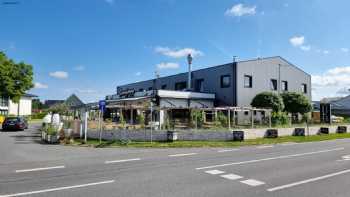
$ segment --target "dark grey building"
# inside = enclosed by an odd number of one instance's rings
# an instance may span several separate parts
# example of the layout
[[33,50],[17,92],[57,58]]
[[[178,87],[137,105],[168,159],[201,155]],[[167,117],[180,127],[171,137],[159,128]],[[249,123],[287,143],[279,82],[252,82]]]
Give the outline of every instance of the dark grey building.
[[[302,92],[311,100],[311,76],[297,67],[287,61],[281,57],[276,57],[260,58],[251,60],[234,62],[202,69],[191,72],[192,78],[191,85],[192,83],[191,91],[215,94],[215,106],[236,106],[245,107],[250,106],[250,102],[256,94],[265,91],[281,92],[285,91]],[[187,84],[188,72],[174,75],[123,85],[117,87],[117,96],[120,98],[126,98],[134,92],[140,92],[148,90],[160,89],[169,90],[186,90]]]

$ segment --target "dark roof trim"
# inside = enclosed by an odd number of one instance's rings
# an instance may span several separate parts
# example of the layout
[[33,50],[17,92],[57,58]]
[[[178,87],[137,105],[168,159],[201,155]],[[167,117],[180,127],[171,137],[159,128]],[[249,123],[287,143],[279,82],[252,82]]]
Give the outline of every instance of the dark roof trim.
[[39,96],[32,94],[26,93],[22,96],[25,97],[31,97],[34,98]]

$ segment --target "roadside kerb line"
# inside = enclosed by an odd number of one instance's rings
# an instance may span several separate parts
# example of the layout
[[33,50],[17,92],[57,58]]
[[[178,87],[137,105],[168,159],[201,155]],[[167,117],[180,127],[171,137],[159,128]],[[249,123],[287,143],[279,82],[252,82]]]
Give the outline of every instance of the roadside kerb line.
[[34,191],[29,192],[17,193],[12,194],[0,195],[0,197],[8,197],[23,196],[36,194],[43,193],[58,191],[72,189],[85,187],[98,185],[112,183],[116,180],[107,180],[109,181],[105,181],[92,183],[77,185],[61,187],[47,189]]
[[287,155],[274,157],[259,159],[250,160],[246,161],[229,163],[216,165],[209,166],[196,168],[196,170],[209,169],[213,168],[229,166],[236,165],[240,165],[244,164],[255,163],[265,161],[275,160],[280,159],[285,159],[290,158],[303,156],[316,154],[330,152],[344,150],[343,146],[342,148],[329,149],[325,150],[310,152],[303,153],[297,154]]
[[199,154],[197,153],[182,153],[184,154],[179,154],[167,155],[170,157],[176,157],[189,156]]
[[272,148],[275,146],[271,145],[264,145],[262,146],[258,146],[255,148],[259,149]]
[[62,166],[45,167],[39,168],[27,169],[17,170],[14,172],[19,173],[26,172],[41,171],[55,169],[61,169],[66,167],[62,165]]
[[120,160],[106,161],[105,160],[105,164],[120,163],[134,161],[138,161],[142,159],[140,158],[134,158],[132,159],[128,159]]
[[346,170],[330,174],[322,176],[309,179],[293,183],[276,187],[268,189],[266,190],[270,192],[271,192],[280,190],[293,187],[304,184],[321,180],[329,178],[340,175],[348,173],[350,173],[350,169]]
[[230,152],[237,151],[240,149],[225,149],[224,150],[220,150],[216,151],[219,153]]

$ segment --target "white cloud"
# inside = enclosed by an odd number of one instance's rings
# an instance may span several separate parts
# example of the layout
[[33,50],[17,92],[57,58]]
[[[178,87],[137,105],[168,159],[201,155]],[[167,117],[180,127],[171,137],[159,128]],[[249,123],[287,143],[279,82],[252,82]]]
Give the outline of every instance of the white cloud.
[[34,84],[34,88],[37,89],[47,89],[48,87],[48,85],[38,82],[35,82]]
[[300,49],[304,51],[310,51],[311,47],[310,45],[305,46],[307,45],[304,45],[300,46]]
[[341,48],[341,51],[345,53],[348,53],[349,52],[349,48]]
[[226,10],[225,15],[228,16],[233,16],[240,17],[246,15],[255,15],[256,13],[256,6],[251,6],[251,7],[243,5],[244,4],[239,4],[232,6],[230,9]]
[[157,68],[160,69],[175,69],[179,68],[179,64],[177,63],[170,63],[172,62],[167,63],[161,62],[163,63],[157,64]]
[[54,71],[56,72],[51,72],[50,71],[49,76],[60,79],[64,79],[68,78],[68,73],[64,71]]
[[84,71],[85,69],[85,67],[81,65],[79,65],[73,68],[75,71]]
[[139,72],[136,72],[135,75],[137,76],[139,76],[143,73]]
[[115,1],[113,0],[105,0],[106,3],[110,4],[114,4]]
[[345,87],[340,89],[336,92],[336,94],[341,95],[349,95],[350,93],[350,89]]
[[323,73],[315,75],[312,75],[312,84],[313,90],[312,92],[313,96],[313,100],[318,100],[327,97],[342,96],[350,93],[346,93],[346,91],[345,90],[350,88],[350,66],[347,66],[343,67],[335,67],[326,71]]
[[295,36],[291,38],[289,39],[291,40],[289,40],[291,44],[295,47],[299,47],[303,45],[305,41],[305,37],[303,36]]
[[192,48],[172,49],[171,49],[168,47],[163,47],[159,46],[155,48],[155,52],[169,57],[176,58],[180,58],[185,57],[189,54],[190,54],[194,57],[198,56],[202,56],[204,55],[203,52],[200,51]]
[[329,87],[346,86],[350,85],[350,66],[346,67],[336,67],[328,70],[324,73],[320,75],[313,75],[312,78],[312,82],[313,86],[318,87]]

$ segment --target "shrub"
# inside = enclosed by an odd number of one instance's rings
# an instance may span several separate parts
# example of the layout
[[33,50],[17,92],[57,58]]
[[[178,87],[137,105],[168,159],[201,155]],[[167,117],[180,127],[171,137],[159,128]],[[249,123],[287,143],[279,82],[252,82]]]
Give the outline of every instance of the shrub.
[[217,117],[219,122],[221,123],[219,124],[223,127],[227,127],[228,125],[228,119],[226,115],[222,112],[219,112]]
[[143,112],[142,112],[137,116],[137,120],[141,127],[141,128],[145,128],[145,117]]
[[289,124],[289,117],[287,113],[283,112],[272,112],[271,117],[272,124],[277,125],[285,125]]
[[36,113],[32,115],[31,114],[31,119],[43,119],[46,115],[48,113],[44,112],[39,112],[41,113]]
[[261,93],[256,95],[253,99],[251,103],[251,106],[258,108],[269,108],[276,112],[282,111],[284,108],[284,106],[282,98],[277,94],[270,92],[263,92]]
[[283,100],[284,106],[285,104],[285,108],[284,110],[289,113],[297,113],[304,114],[309,112],[312,110],[312,106],[308,98],[304,95],[299,93],[293,92],[286,92],[281,95]]
[[204,122],[204,118],[203,113],[199,110],[191,110],[191,115],[192,125],[195,125],[196,127],[200,127],[202,126]]

